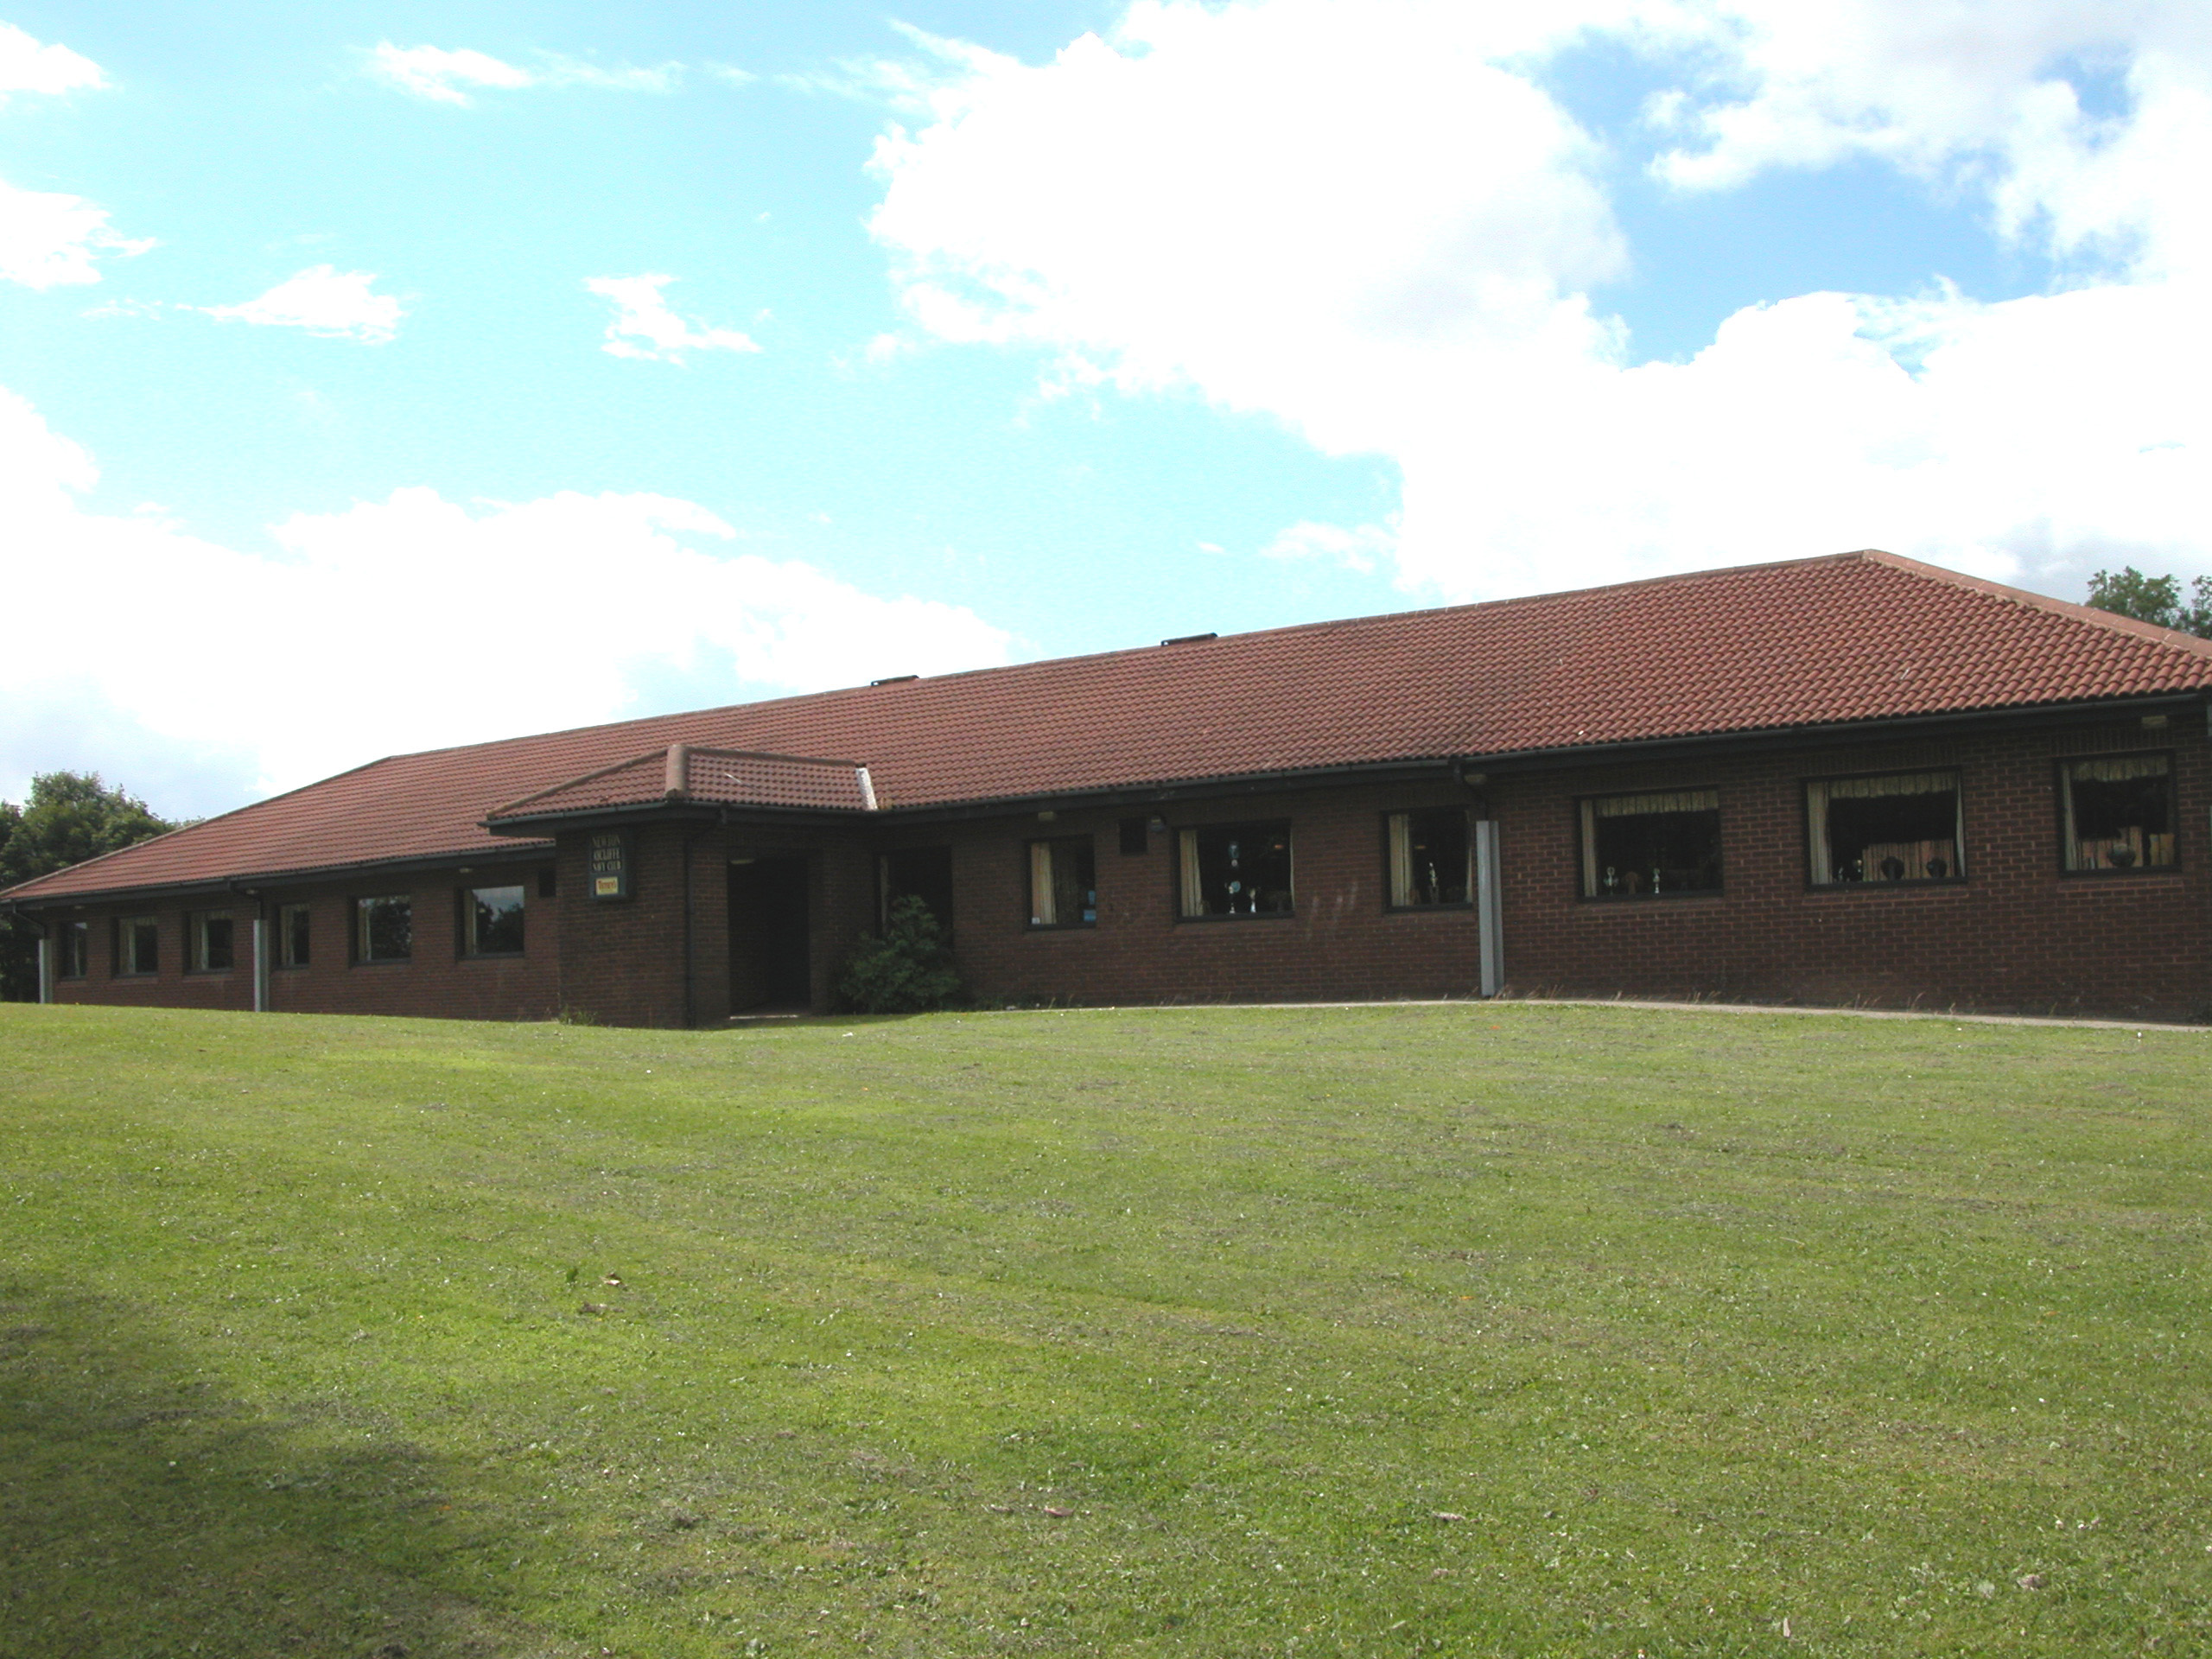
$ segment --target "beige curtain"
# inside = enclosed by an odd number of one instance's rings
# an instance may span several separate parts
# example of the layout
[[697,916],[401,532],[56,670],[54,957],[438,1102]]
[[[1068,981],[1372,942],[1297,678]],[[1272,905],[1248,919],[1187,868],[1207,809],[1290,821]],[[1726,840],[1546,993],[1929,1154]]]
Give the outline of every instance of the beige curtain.
[[2119,782],[2141,778],[2166,776],[2170,769],[2168,758],[2163,754],[2080,760],[2069,763],[2069,774],[2076,780],[2093,782]]
[[[1859,799],[1956,792],[1959,785],[1955,772],[1933,772],[1816,781],[1807,785],[1809,833],[1808,839],[1811,882],[1817,887],[1837,884],[1828,824],[1828,805],[1834,799]],[[1939,844],[1943,850],[1928,855],[1946,856],[1954,875],[1964,874],[1964,849],[1961,842]],[[1925,857],[1916,867],[1912,857],[1905,860],[1910,868],[1924,868]]]
[[1607,817],[1706,811],[1718,810],[1717,790],[1698,790],[1602,798],[1592,802],[1596,817]]
[[1389,872],[1390,887],[1389,903],[1395,906],[1410,906],[1414,899],[1409,813],[1395,813],[1389,816]]
[[1030,843],[1030,886],[1032,899],[1032,925],[1040,926],[1053,926],[1058,924],[1052,875],[1052,849],[1048,842],[1038,841]]
[[1868,798],[1948,792],[1956,788],[1956,773],[1947,772],[1896,774],[1879,777],[1829,780],[1814,788],[1824,790],[1827,799]]
[[1186,918],[1204,915],[1203,891],[1198,865],[1197,830],[1185,828],[1179,831],[1180,913]]

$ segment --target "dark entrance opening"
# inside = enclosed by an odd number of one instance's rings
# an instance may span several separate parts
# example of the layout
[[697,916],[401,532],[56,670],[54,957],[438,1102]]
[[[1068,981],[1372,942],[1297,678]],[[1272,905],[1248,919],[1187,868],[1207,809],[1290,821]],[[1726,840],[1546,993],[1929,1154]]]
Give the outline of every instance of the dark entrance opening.
[[948,941],[953,928],[951,851],[949,846],[901,849],[881,855],[880,893],[883,914],[887,917],[892,901],[909,894],[921,898],[935,916]]
[[805,1007],[811,1000],[807,860],[802,856],[760,859],[731,865],[728,885],[731,1004],[733,1012],[760,1007]]

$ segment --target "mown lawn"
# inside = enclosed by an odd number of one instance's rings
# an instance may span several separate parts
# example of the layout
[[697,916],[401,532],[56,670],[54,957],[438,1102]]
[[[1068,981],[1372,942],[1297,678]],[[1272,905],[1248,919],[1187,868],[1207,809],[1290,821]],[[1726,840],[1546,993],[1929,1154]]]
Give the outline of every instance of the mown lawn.
[[994,1014],[695,1033],[5,1007],[0,1028],[0,1655],[1421,1654],[2183,1653],[2212,1649],[2207,1274],[2212,1185],[2212,1034],[1501,1007]]

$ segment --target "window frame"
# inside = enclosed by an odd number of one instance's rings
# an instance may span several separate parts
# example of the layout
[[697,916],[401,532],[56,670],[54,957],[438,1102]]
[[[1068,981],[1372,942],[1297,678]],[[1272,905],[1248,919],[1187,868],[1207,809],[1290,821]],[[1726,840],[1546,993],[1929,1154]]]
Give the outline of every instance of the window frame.
[[[1464,806],[1447,805],[1390,809],[1382,812],[1382,887],[1383,910],[1385,914],[1414,914],[1470,912],[1476,908],[1476,840],[1472,810]],[[1396,897],[1395,860],[1395,823],[1421,814],[1446,814],[1457,812],[1462,819],[1466,847],[1465,899],[1430,902],[1400,902]]]
[[[1281,921],[1295,918],[1297,910],[1295,830],[1294,818],[1284,817],[1263,819],[1239,819],[1190,823],[1173,827],[1175,857],[1170,861],[1170,893],[1173,917],[1178,923],[1208,924]],[[1291,904],[1286,909],[1262,912],[1192,912],[1185,910],[1185,900],[1195,876],[1196,839],[1201,833],[1252,830],[1272,835],[1279,830],[1284,836],[1289,868]]]
[[[1808,893],[1915,890],[1965,887],[1973,877],[1964,867],[1968,862],[1965,800],[1965,768],[1957,763],[1920,767],[1896,766],[1847,773],[1801,777],[1798,790],[1802,831],[1801,875]],[[1906,876],[1895,880],[1821,880],[1815,879],[1813,855],[1816,842],[1827,848],[1829,868],[1834,867],[1834,852],[1822,825],[1816,837],[1812,798],[1814,786],[1872,779],[1939,773],[1950,777],[1955,804],[1953,844],[1957,868],[1942,877]]]
[[57,979],[70,981],[82,980],[90,976],[89,921],[78,919],[61,923],[57,929],[57,944],[62,947],[58,950]]
[[[413,960],[414,937],[412,925],[413,894],[410,893],[358,894],[351,902],[353,933],[352,959],[354,966],[387,967],[410,964]],[[408,914],[408,953],[400,956],[374,957],[369,954],[370,932],[369,919],[371,907],[385,905],[405,906]]]
[[[1726,826],[1720,787],[1716,784],[1658,789],[1608,790],[1575,796],[1571,804],[1575,858],[1572,878],[1577,901],[1603,906],[1723,898],[1728,893]],[[1589,891],[1594,881],[1596,804],[1600,802],[1657,795],[1695,795],[1710,794],[1714,799],[1711,810],[1717,819],[1720,880],[1711,887],[1681,888],[1651,893],[1607,893]],[[1807,780],[1808,788],[1801,792],[1809,803],[1809,783],[1835,779]]]
[[[235,971],[238,955],[238,917],[231,911],[194,911],[187,913],[185,973],[197,976],[218,976]],[[212,922],[228,923],[230,929],[228,961],[220,965],[211,965],[207,960],[207,925]]]
[[[276,918],[276,937],[274,967],[280,970],[304,970],[311,966],[313,953],[313,906],[306,901],[278,905]],[[306,949],[296,957],[293,952],[293,931],[289,919],[296,916],[301,918],[304,925]]]
[[[117,916],[112,923],[111,978],[158,978],[160,970],[160,919],[157,912]],[[153,929],[153,966],[139,967],[136,943],[136,929],[142,925]]]
[[[2054,787],[2060,874],[2064,880],[2123,880],[2179,874],[2182,870],[2180,819],[2176,788],[2176,753],[2169,748],[2065,755],[2054,760]],[[2165,762],[2170,820],[2174,856],[2171,862],[2130,867],[2076,868],[2070,861],[2079,841],[2075,833],[2071,767],[2082,761],[2158,759]]]
[[[464,886],[457,890],[459,954],[463,960],[512,960],[527,956],[529,897],[526,881]],[[481,947],[478,932],[477,894],[487,893],[513,893],[523,925],[523,944],[512,949],[487,950]]]
[[[1026,930],[1035,933],[1095,930],[1098,923],[1096,836],[1090,831],[1079,834],[1030,837],[1025,842],[1024,868]],[[1081,847],[1090,856],[1090,879],[1087,890],[1090,897],[1090,918],[1039,920],[1042,908],[1038,902],[1039,853],[1062,847]],[[1048,884],[1056,871],[1046,871]]]

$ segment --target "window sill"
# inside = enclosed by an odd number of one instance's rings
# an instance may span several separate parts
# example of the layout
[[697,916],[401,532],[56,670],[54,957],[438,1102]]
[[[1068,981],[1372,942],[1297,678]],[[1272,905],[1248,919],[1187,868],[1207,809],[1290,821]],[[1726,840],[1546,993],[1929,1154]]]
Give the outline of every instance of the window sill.
[[464,962],[497,962],[522,960],[526,958],[527,951],[514,951],[465,953],[458,959]]
[[411,966],[411,958],[379,959],[356,961],[351,965],[356,968],[383,969],[404,968]]
[[184,978],[193,981],[227,979],[236,970],[232,969],[194,969],[186,970]]
[[1940,880],[1929,879],[1841,882],[1807,885],[1805,891],[1810,894],[1948,891],[1962,891],[1973,885],[1968,878],[1946,878]]
[[1382,908],[1385,915],[1408,916],[1440,913],[1471,913],[1477,908],[1471,900],[1430,904],[1387,905]]
[[1033,922],[1026,925],[1023,931],[1032,934],[1076,933],[1096,931],[1098,925],[1095,922],[1088,922],[1045,925]]
[[1224,924],[1288,921],[1295,918],[1295,912],[1269,912],[1255,913],[1244,912],[1214,915],[1179,915],[1175,919],[1179,924],[1205,925]]
[[2178,863],[2139,868],[2078,870],[2061,870],[2062,880],[2096,883],[2116,880],[2126,880],[2146,878],[2180,878],[2183,873]]
[[1694,889],[1683,891],[1632,895],[1578,895],[1577,902],[1581,905],[1599,907],[1637,907],[1700,900],[1719,901],[1728,896],[1723,889]]

